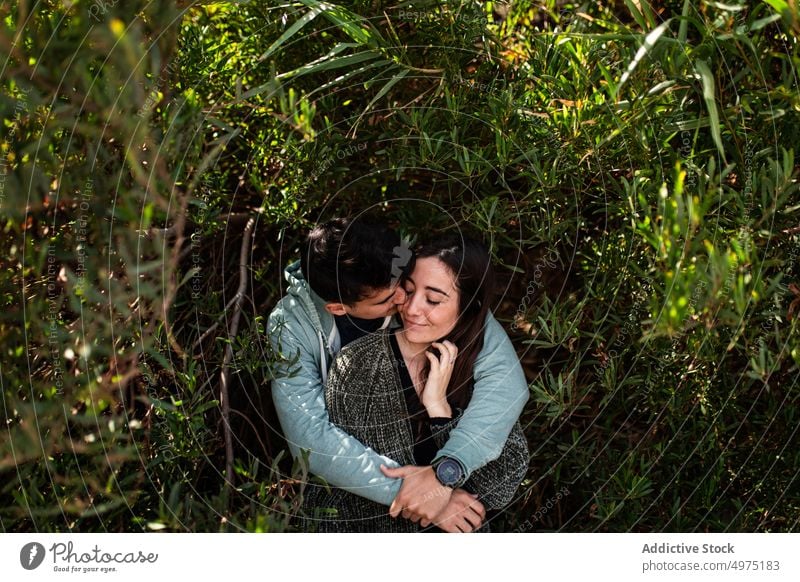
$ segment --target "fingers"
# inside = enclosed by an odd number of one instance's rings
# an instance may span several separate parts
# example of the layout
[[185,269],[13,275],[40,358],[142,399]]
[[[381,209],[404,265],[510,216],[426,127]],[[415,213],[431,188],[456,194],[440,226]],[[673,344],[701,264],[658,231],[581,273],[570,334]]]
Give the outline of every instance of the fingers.
[[458,353],[458,349],[453,342],[446,340],[443,342],[433,342],[432,346],[436,347],[440,352],[442,364],[452,366],[455,362]]
[[441,363],[446,365],[449,364],[450,356],[450,352],[442,343],[438,342],[432,342],[432,347],[435,347],[439,352],[439,358],[437,358]]
[[485,508],[482,502],[478,501],[478,495],[459,488],[454,491],[454,498],[458,500],[462,507],[472,507],[481,517],[485,517]]
[[463,519],[469,523],[472,527],[472,530],[476,530],[480,527],[483,520],[480,515],[471,508],[463,512]]
[[451,363],[454,362],[458,354],[458,349],[456,345],[452,342],[447,340],[442,343],[448,351],[451,361]]
[[483,519],[475,511],[470,508],[465,508],[460,510],[454,511],[448,515],[444,516],[439,516],[434,523],[442,530],[452,533],[469,533],[479,528],[483,524]]
[[485,519],[486,513],[484,505],[480,501],[476,501],[469,506],[479,516],[481,520]]
[[381,465],[380,468],[382,472],[386,477],[393,478],[404,478],[408,476],[410,472],[414,467],[409,465],[395,468],[391,468]]
[[486,511],[484,506],[481,502],[477,500],[476,496],[458,488],[454,494],[455,500],[451,507],[453,510],[453,518],[458,519],[466,519],[472,529],[478,529],[486,518]]
[[420,516],[411,512],[408,508],[404,508],[401,514],[403,518],[407,519],[415,523],[419,522],[420,520]]
[[465,520],[463,516],[460,516],[454,520],[454,525],[456,529],[456,533],[471,533],[473,530],[473,526],[469,522]]
[[460,511],[458,515],[454,517],[455,523],[459,528],[462,533],[470,533],[480,528],[483,522],[479,515],[470,508]]
[[[380,469],[385,476],[391,478],[396,478],[405,479],[408,475],[412,473],[415,467],[411,466],[404,466],[395,468],[391,468],[381,465]],[[397,518],[403,509],[403,502],[399,493],[398,495],[393,501],[389,508],[389,513],[393,518]]]
[[485,508],[478,502],[475,503],[470,505],[461,512],[466,516],[470,516],[469,517],[470,522],[477,527],[483,522],[486,516]]
[[430,365],[430,374],[434,374],[439,372],[440,361],[435,355],[430,352],[424,352],[429,361]]

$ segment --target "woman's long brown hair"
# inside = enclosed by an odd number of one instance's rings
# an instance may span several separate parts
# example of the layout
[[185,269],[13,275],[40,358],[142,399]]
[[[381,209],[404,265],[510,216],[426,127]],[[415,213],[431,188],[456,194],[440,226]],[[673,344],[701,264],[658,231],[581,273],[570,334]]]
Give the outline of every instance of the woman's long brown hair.
[[455,277],[456,285],[460,295],[458,320],[454,328],[445,339],[452,341],[459,348],[456,362],[447,391],[447,398],[450,405],[464,409],[470,401],[474,382],[474,371],[475,363],[484,343],[485,324],[494,292],[495,278],[490,256],[485,247],[476,240],[459,235],[448,235],[422,243],[415,251],[415,258],[436,257],[444,263]]

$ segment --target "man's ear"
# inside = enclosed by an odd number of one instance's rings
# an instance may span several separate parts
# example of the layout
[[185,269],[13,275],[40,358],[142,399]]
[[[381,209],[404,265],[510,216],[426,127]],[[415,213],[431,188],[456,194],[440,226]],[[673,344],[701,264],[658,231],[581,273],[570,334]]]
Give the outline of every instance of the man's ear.
[[344,304],[340,303],[326,303],[324,307],[330,314],[335,315],[341,316],[347,314]]

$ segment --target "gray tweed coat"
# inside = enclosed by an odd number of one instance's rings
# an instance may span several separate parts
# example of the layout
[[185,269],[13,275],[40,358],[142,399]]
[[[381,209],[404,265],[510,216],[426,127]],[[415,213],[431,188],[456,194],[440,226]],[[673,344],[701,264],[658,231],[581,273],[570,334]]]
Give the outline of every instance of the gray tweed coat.
[[[396,361],[392,352],[388,330],[362,337],[346,346],[332,364],[325,392],[326,403],[331,421],[366,445],[404,465],[414,465],[414,437]],[[326,532],[415,532],[424,529],[410,521],[389,516],[387,507],[341,489],[308,485],[302,507],[307,517],[302,525],[304,530]],[[511,501],[527,470],[529,457],[526,440],[517,421],[499,457],[471,474],[464,488],[477,494],[486,509],[500,509]],[[444,445],[451,429],[458,423],[459,415],[446,424],[432,427],[433,438],[438,449]]]

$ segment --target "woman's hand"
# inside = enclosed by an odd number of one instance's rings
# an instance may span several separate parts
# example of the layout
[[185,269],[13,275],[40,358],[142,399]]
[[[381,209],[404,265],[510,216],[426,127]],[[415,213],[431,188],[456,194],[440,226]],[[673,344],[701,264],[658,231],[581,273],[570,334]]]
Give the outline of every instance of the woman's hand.
[[[476,495],[469,493],[462,489],[457,489],[453,491],[447,505],[433,521],[442,530],[449,533],[468,533],[478,530],[481,526],[485,518],[485,507],[478,499]],[[420,524],[424,526],[430,525],[423,519]]]
[[430,368],[427,380],[420,396],[420,400],[431,418],[452,418],[452,411],[446,399],[446,394],[458,352],[458,348],[451,342],[446,340],[442,343],[435,342],[431,345],[439,350],[439,357],[428,351],[426,355],[430,363]]

